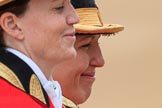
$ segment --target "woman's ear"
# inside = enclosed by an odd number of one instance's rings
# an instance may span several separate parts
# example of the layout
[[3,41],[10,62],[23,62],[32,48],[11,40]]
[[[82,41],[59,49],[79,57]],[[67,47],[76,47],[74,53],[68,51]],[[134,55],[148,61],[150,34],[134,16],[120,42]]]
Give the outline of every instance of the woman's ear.
[[18,25],[18,20],[17,22],[18,18],[18,17],[12,13],[8,12],[7,12],[3,14],[2,14],[0,18],[0,23],[1,27],[5,33],[9,35],[10,36],[11,36],[16,39],[21,40],[24,38],[23,33],[22,35],[22,30]]

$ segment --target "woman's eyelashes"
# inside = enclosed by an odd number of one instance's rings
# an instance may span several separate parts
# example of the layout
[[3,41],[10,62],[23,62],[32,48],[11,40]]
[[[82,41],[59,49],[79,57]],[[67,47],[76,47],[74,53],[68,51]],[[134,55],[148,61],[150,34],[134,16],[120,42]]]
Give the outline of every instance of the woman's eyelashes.
[[80,47],[87,48],[85,47],[90,47],[91,45],[91,43],[88,43],[83,45]]
[[64,3],[55,3],[57,4],[53,5],[51,9],[53,10],[51,11],[58,12],[62,12],[65,7]]
[[86,51],[91,47],[91,43],[87,43],[80,45],[79,49],[83,50],[87,50]]
[[64,6],[58,6],[60,7],[57,7],[54,9],[59,11],[64,9]]

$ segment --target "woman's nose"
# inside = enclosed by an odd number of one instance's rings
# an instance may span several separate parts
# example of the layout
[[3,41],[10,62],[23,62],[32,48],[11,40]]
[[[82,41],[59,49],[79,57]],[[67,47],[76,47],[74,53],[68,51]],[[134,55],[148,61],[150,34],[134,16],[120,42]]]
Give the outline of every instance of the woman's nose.
[[103,67],[105,63],[104,59],[101,52],[100,48],[99,48],[95,50],[96,51],[92,53],[91,60],[91,65],[95,66],[96,67]]
[[77,13],[71,4],[70,5],[70,9],[68,13],[69,13],[68,17],[67,18],[67,22],[70,26],[71,25],[79,23],[80,20],[78,14]]

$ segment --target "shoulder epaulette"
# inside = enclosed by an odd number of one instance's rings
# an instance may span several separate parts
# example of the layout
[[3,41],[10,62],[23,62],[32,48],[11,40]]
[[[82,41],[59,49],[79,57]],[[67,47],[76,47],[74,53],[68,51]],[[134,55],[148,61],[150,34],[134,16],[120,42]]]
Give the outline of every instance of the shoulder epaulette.
[[63,100],[63,105],[67,108],[79,108],[76,104],[69,99],[63,96],[62,99],[63,99],[62,102]]

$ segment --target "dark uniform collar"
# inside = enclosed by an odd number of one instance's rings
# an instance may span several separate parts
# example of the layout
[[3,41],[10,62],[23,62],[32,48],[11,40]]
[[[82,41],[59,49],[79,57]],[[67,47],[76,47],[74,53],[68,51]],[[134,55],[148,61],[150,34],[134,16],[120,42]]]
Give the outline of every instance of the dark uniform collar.
[[1,49],[0,52],[0,77],[4,78],[6,80],[14,86],[18,88],[23,91],[24,91],[28,94],[36,98],[48,106],[49,106],[49,101],[47,93],[46,93],[41,84],[39,80],[31,68],[22,60],[18,57],[11,53],[3,49]]

